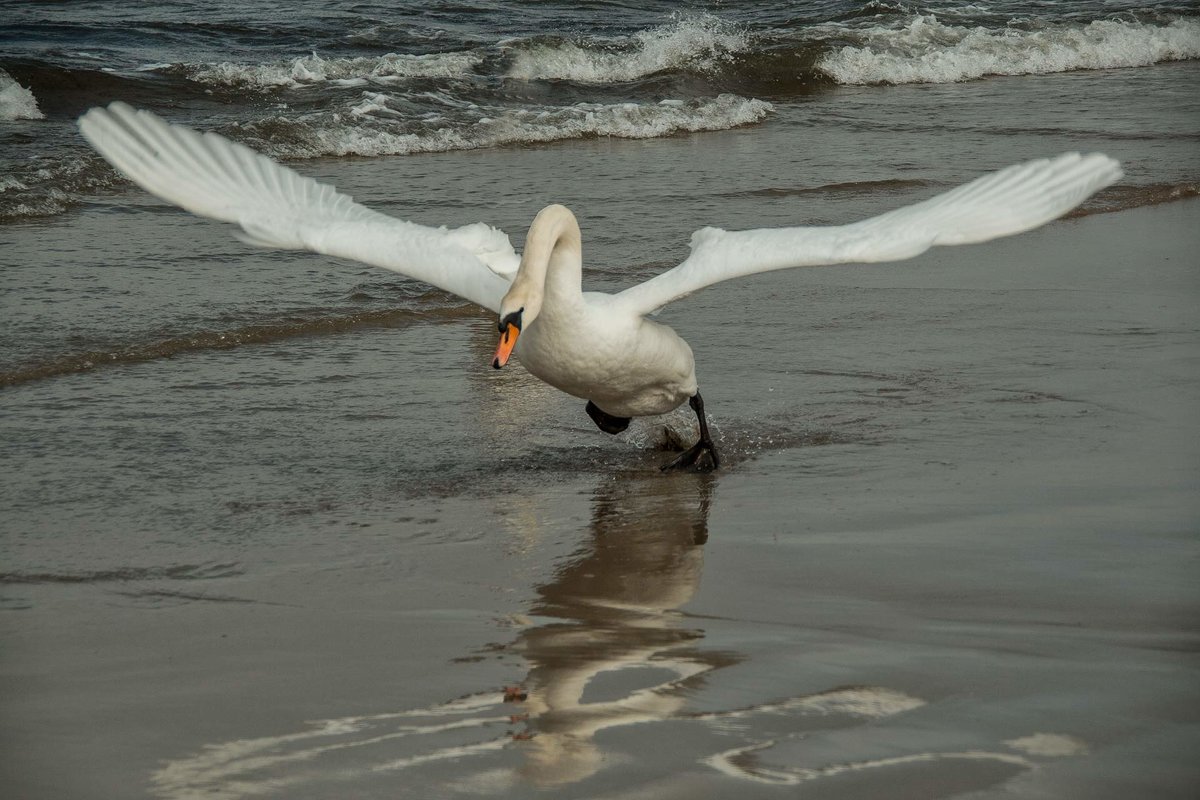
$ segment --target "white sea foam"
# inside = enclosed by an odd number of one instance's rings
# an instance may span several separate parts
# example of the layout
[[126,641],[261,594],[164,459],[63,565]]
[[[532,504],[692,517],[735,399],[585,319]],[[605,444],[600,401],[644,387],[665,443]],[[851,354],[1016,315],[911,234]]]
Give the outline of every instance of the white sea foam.
[[17,83],[8,73],[0,68],[0,121],[12,121],[22,119],[36,120],[44,118],[44,114],[38,108],[36,99],[31,91]]
[[665,70],[687,67],[703,69],[749,47],[749,38],[745,31],[715,17],[704,15],[683,18],[672,24],[641,31],[629,39],[590,43],[582,45],[569,42],[551,45],[524,45],[518,49],[508,72],[508,77],[525,80],[560,79],[599,84],[630,81]]
[[269,123],[291,128],[291,141],[276,148],[276,156],[305,157],[356,155],[373,156],[474,149],[520,143],[536,143],[590,137],[651,138],[686,132],[720,130],[760,122],[773,108],[768,102],[726,94],[713,98],[689,101],[666,100],[658,103],[581,104],[537,110],[522,109],[501,111],[478,109],[476,120],[420,133],[391,131],[388,124],[366,124],[392,120],[383,95],[369,93],[350,113],[351,120],[340,114],[311,120],[274,120]]
[[934,16],[918,16],[902,29],[870,29],[862,47],[848,46],[827,54],[816,66],[841,84],[863,84],[950,83],[974,79],[987,75],[1017,75],[1053,73],[1084,69],[1106,69],[1143,66],[1165,61],[1200,58],[1200,20],[1180,19],[1164,25],[1112,20],[1095,21],[1085,26],[1055,26],[1034,30],[972,28],[941,24]]
[[362,85],[373,79],[383,83],[396,80],[419,78],[452,78],[468,75],[482,60],[482,55],[469,51],[419,55],[392,53],[377,57],[327,58],[314,54],[284,62],[261,64],[242,64],[227,62],[187,66],[189,77],[196,82],[213,85],[259,88],[293,87],[328,82],[344,86]]

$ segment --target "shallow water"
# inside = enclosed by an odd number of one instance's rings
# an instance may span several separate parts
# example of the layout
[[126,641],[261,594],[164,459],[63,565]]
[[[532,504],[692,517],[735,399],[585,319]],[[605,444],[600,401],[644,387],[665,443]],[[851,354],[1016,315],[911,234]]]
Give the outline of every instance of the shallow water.
[[[260,790],[291,797],[504,793],[520,797],[551,785],[559,796],[787,794],[800,782],[818,796],[857,797],[897,785],[922,798],[996,787],[1002,793],[1185,796],[1193,785],[1195,608],[1196,368],[1195,278],[1184,256],[1194,245],[1195,204],[1179,204],[1064,223],[1021,239],[935,254],[909,266],[798,271],[700,296],[663,315],[694,342],[725,468],[719,475],[659,475],[658,424],[648,422],[613,440],[591,429],[578,403],[513,370],[487,369],[494,323],[476,315],[197,353],[32,382],[6,390],[6,574],[6,707],[18,785],[82,797],[99,785],[166,797],[240,797]],[[522,685],[527,701],[504,703],[502,686]],[[741,308],[784,309],[748,322]],[[61,771],[66,753],[84,772]]]
[[[589,288],[620,289],[679,261],[694,228],[847,222],[915,200],[1014,160],[1095,148],[1122,159],[1129,178],[1081,216],[1008,241],[934,251],[905,264],[795,270],[727,284],[668,307],[659,318],[690,340],[724,468],[717,475],[660,475],[670,441],[695,436],[687,409],[611,438],[594,429],[578,402],[513,369],[491,370],[495,319],[388,273],[306,254],[261,252],[135,191],[86,189],[56,212],[0,226],[0,464],[0,592],[3,782],[20,796],[116,797],[639,796],[1192,797],[1196,787],[1196,548],[1200,331],[1195,320],[1198,201],[1161,202],[1196,192],[1195,60],[1134,69],[991,78],[968,83],[830,87],[771,98],[771,114],[751,127],[648,139],[598,138],[387,158],[318,158],[297,165],[379,209],[435,225],[489,221],[519,239],[541,205],[563,201],[581,218]],[[61,132],[70,118],[47,105],[48,120],[13,122]],[[679,24],[656,19],[605,36]],[[585,89],[545,82],[576,101]]]

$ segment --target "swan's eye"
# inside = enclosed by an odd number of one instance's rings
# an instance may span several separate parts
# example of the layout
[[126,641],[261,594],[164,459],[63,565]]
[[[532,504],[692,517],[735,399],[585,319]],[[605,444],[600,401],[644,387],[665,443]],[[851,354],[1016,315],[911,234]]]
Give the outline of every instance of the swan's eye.
[[503,334],[507,329],[508,325],[513,325],[519,332],[522,328],[522,315],[525,307],[521,308],[504,316],[498,323],[498,330]]

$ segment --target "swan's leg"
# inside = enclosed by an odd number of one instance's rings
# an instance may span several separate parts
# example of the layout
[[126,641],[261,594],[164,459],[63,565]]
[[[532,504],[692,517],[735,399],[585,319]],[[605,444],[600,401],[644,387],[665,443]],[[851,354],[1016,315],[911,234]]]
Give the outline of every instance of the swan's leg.
[[589,416],[597,425],[603,431],[610,434],[616,434],[625,431],[632,420],[628,417],[624,418],[612,416],[599,408],[593,402],[589,401],[585,409]]
[[700,437],[698,442],[662,467],[662,471],[695,466],[699,469],[706,469],[702,466],[702,459],[707,453],[711,465],[707,469],[719,469],[719,458],[709,432],[701,396],[698,392],[688,400],[690,407],[696,412],[699,423]]

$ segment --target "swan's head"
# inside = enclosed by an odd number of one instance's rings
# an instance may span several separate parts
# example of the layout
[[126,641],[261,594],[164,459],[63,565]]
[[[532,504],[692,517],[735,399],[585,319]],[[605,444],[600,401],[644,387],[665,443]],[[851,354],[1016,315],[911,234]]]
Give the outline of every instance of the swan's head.
[[500,319],[498,323],[498,328],[501,334],[500,340],[492,364],[495,369],[500,369],[506,364],[514,348],[523,325],[524,306],[513,311],[505,312],[502,307]]
[[538,281],[530,279],[529,271],[525,269],[522,261],[522,269],[501,302],[498,326],[501,338],[492,363],[494,368],[499,369],[507,363],[521,331],[536,319],[542,307],[543,291]]
[[[574,281],[574,293],[578,294],[580,263],[581,258],[578,225],[572,213],[562,205],[551,205],[540,211],[530,228],[524,251],[515,278],[500,303],[498,328],[502,336],[492,364],[497,370],[507,363],[523,327],[531,325],[540,313],[547,291],[561,295],[565,291],[564,284]],[[548,271],[554,271],[558,277],[547,287]]]

